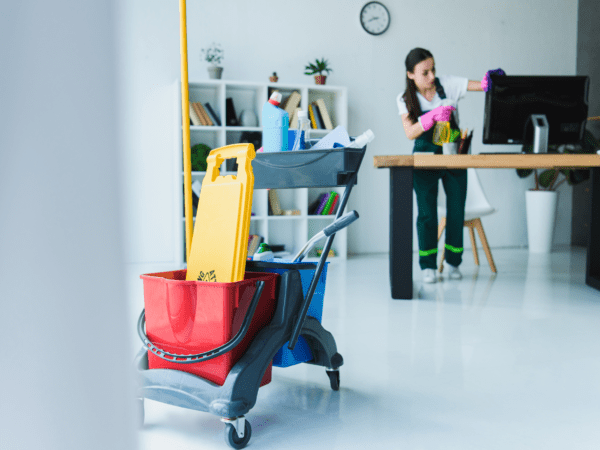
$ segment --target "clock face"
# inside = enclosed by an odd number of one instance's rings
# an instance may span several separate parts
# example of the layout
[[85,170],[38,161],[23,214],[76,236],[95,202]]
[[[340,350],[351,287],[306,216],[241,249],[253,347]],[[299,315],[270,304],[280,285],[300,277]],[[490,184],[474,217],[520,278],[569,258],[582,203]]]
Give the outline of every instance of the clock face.
[[381,35],[389,28],[390,22],[390,14],[386,7],[381,3],[373,1],[366,4],[361,10],[360,17],[361,24],[367,32],[373,35]]

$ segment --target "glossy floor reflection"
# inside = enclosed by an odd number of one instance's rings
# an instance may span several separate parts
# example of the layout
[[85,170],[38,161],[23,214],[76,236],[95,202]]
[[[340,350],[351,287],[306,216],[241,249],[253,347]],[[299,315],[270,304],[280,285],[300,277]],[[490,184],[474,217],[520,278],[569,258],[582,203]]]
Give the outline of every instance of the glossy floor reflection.
[[[387,255],[360,256],[330,265],[322,324],[334,335],[345,363],[341,370],[341,391],[332,392],[324,369],[304,364],[285,369],[273,368],[273,382],[260,390],[257,403],[247,416],[254,430],[248,448],[259,449],[455,449],[600,449],[600,293],[584,284],[585,249],[565,248],[550,255],[532,255],[522,249],[493,249],[499,275],[492,275],[485,261],[477,271],[471,255],[465,254],[462,281],[443,280],[435,285],[423,285],[415,279],[415,299],[408,302],[390,299]],[[140,432],[142,450],[226,449],[222,424],[216,416],[146,401],[146,424]]]

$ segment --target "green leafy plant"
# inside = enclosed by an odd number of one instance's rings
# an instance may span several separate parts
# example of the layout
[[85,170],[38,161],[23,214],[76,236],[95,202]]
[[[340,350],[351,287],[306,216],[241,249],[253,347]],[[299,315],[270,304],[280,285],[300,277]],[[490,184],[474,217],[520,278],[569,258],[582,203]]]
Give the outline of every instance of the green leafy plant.
[[[554,191],[562,184],[566,182],[571,185],[577,184],[589,178],[589,169],[548,169],[538,172],[538,169],[516,169],[517,174],[521,179],[530,176],[533,172],[535,180],[535,186],[533,190],[543,190]],[[565,146],[550,145],[547,152],[552,153],[583,154],[594,154],[600,147],[600,142],[590,131],[586,130],[584,134],[584,138],[582,143],[577,145],[563,145]],[[533,145],[527,144],[523,146],[523,153],[533,153]]]
[[209,63],[215,66],[219,66],[221,62],[224,57],[224,52],[219,43],[213,43],[208,47],[200,50],[203,55],[203,59]]
[[314,63],[308,63],[305,67],[305,75],[326,75],[333,71],[328,65],[328,61],[324,58],[320,59],[322,60],[316,59]]

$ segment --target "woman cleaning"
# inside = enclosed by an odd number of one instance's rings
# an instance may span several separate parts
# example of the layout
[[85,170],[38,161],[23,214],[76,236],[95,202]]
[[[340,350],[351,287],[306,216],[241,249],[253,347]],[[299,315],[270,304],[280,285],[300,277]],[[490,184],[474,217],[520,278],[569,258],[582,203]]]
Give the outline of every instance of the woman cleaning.
[[[409,52],[405,61],[406,71],[406,90],[396,98],[406,135],[411,140],[415,140],[413,152],[442,153],[442,147],[433,143],[434,125],[440,121],[449,121],[452,129],[458,129],[458,113],[456,108],[458,101],[469,91],[488,91],[491,83],[490,74],[505,75],[502,69],[488,71],[481,82],[454,76],[443,76],[437,77],[433,55],[426,49],[416,48]],[[434,284],[437,280],[437,231],[438,227],[437,208],[438,183],[441,178],[447,198],[447,216],[446,221],[445,258],[449,268],[449,279],[462,279],[459,267],[462,261],[464,213],[468,172],[464,169],[447,170],[414,170],[413,175],[413,184],[416,194],[418,211],[417,224],[419,251],[419,259],[423,282]]]

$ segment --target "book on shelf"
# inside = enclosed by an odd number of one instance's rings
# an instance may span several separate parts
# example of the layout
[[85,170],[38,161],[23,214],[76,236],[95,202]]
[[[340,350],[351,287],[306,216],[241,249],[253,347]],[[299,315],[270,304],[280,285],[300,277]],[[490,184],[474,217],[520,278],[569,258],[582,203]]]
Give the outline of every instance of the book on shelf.
[[230,97],[226,99],[226,125],[229,126],[238,126],[239,124],[235,110],[233,102],[233,99]]
[[208,126],[214,126],[214,124],[203,106],[201,102],[196,102],[195,104],[198,109],[198,110],[203,117]]
[[315,215],[321,215],[327,203],[329,196],[329,194],[325,193],[320,196],[321,200],[319,205],[316,211],[315,210]]
[[334,191],[332,191],[329,195],[325,206],[322,212],[320,213],[323,215],[328,215],[334,200],[337,193]]
[[248,257],[252,256],[257,251],[259,246],[261,242],[263,242],[264,238],[259,235],[249,235],[248,249],[247,253]]
[[327,110],[325,102],[323,99],[317,99],[316,102],[320,114],[325,128],[330,130],[334,128],[330,117]]
[[282,211],[280,205],[278,194],[276,189],[269,189],[269,202],[272,213],[272,215],[282,215]]
[[291,116],[290,115],[289,129],[298,129],[298,114],[301,109],[302,108],[296,108],[293,112]]
[[190,101],[189,106],[189,111],[190,119],[193,125],[195,126],[199,126],[203,125],[202,121],[196,112],[196,111],[193,107],[193,105]]
[[221,122],[219,117],[215,111],[210,104],[211,103],[206,102],[204,105],[206,111],[213,122],[215,124],[218,126],[221,126]]
[[318,128],[315,116],[315,112],[313,109],[313,105],[309,103],[308,108],[309,118],[311,123],[311,127],[314,129],[318,129]]
[[202,112],[197,102],[194,102],[191,104],[196,114],[200,119],[202,125],[204,126],[208,126],[208,122],[206,117],[205,116]]
[[297,91],[293,91],[286,100],[284,106],[282,103],[282,109],[283,109],[287,112],[288,112],[289,117],[292,117],[293,112],[294,112],[299,105],[300,103],[301,98],[301,94]]
[[339,195],[336,191],[335,198],[334,196],[333,201],[331,204],[331,209],[330,207],[328,212],[327,210],[327,214],[335,214],[335,208],[337,205],[338,201],[340,198],[340,193]]

